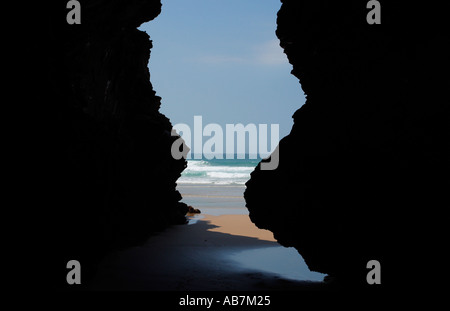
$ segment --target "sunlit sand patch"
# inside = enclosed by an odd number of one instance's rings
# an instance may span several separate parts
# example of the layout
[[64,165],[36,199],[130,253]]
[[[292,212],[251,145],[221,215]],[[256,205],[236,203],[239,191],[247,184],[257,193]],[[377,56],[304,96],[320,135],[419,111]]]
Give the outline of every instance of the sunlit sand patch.
[[208,231],[224,233],[239,236],[243,236],[256,238],[261,240],[270,241],[276,242],[271,231],[260,229],[255,226],[251,221],[248,215],[223,215],[219,216],[205,215],[205,218],[201,219],[204,221],[209,221],[217,227],[208,229]]

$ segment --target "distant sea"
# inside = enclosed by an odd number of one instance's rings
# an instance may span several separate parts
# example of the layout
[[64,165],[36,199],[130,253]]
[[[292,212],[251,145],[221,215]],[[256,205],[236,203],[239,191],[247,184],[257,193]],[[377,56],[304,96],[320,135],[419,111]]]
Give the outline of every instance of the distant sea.
[[188,160],[188,167],[183,171],[182,175],[178,180],[178,184],[198,184],[221,185],[244,185],[250,178],[250,174],[261,160],[261,159],[237,159],[235,155],[234,159],[215,159],[209,160],[205,158],[198,160]]
[[183,202],[196,208],[199,208],[203,213],[211,215],[238,214],[249,214],[245,206],[245,201],[243,195],[245,188],[245,184],[250,178],[250,174],[254,169],[261,159],[249,159],[248,155],[245,159],[237,159],[236,156],[232,159],[213,159],[209,160],[205,158],[197,160],[188,160],[188,165],[177,182],[177,188],[183,197]]

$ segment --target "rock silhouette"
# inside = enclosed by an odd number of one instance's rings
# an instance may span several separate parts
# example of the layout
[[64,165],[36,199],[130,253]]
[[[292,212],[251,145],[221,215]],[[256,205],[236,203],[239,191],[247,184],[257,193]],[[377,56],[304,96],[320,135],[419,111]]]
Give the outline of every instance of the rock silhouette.
[[[382,268],[382,284],[404,284],[415,277],[433,280],[433,273],[420,272],[446,267],[446,238],[445,210],[448,206],[449,146],[449,63],[448,34],[444,32],[447,11],[424,2],[419,6],[406,2],[381,1],[381,25],[367,25],[366,1],[284,0],[278,16],[277,36],[307,97],[306,104],[293,114],[294,124],[291,133],[280,142],[279,167],[272,171],[262,171],[257,167],[247,185],[245,196],[251,219],[259,227],[271,230],[282,245],[296,247],[312,271],[324,272],[346,284],[365,284],[366,264],[371,259],[379,260]],[[28,232],[20,244],[25,250],[23,271],[32,266],[30,273],[42,272],[43,276],[28,286],[66,288],[67,261],[76,259],[81,263],[83,287],[95,271],[96,263],[108,251],[141,243],[152,233],[173,224],[184,223],[188,208],[174,187],[187,162],[171,158],[170,147],[175,139],[169,119],[159,112],[161,100],[152,88],[148,64],[152,43],[147,34],[136,29],[139,25],[155,18],[161,11],[160,0],[82,0],[81,25],[67,25],[66,1],[27,3],[26,30],[16,35],[25,45],[19,57],[27,69],[15,71],[20,77],[20,92],[14,93],[13,103],[21,109],[26,100],[36,114],[25,131],[28,140],[19,142],[26,147],[23,175],[19,193],[27,202],[17,208],[24,223],[14,230]],[[29,120],[17,121],[21,130]]]
[[246,185],[245,197],[252,221],[259,227],[273,231],[276,239],[285,246],[294,246],[303,257],[311,270],[329,274],[331,278],[349,286],[366,284],[367,262],[372,259],[380,260],[383,271],[383,284],[412,285],[415,278],[433,279],[433,275],[410,272],[438,264],[444,257],[442,250],[444,224],[440,222],[444,206],[448,206],[448,197],[449,149],[449,105],[447,92],[449,83],[448,35],[444,34],[443,15],[431,5],[417,6],[381,1],[381,25],[368,25],[366,21],[366,1],[342,1],[284,0],[278,15],[277,37],[293,68],[292,74],[298,78],[307,98],[306,103],[293,114],[294,125],[290,134],[281,140],[279,147],[279,167],[272,171],[261,171],[259,164]]
[[161,12],[160,0],[134,1],[125,0],[113,1],[92,0],[81,2],[81,25],[68,25],[64,19],[67,13],[66,2],[46,4],[39,11],[42,15],[41,22],[33,29],[40,38],[33,40],[36,49],[28,56],[34,58],[35,87],[39,97],[37,102],[48,112],[40,127],[48,126],[41,145],[46,178],[40,181],[39,192],[49,190],[48,195],[32,205],[43,206],[38,217],[45,222],[38,231],[45,231],[45,237],[39,242],[46,245],[46,277],[52,287],[65,288],[66,263],[73,258],[81,262],[83,274],[82,285],[88,284],[90,278],[96,270],[96,264],[107,251],[142,243],[154,232],[162,230],[170,225],[186,223],[187,205],[180,202],[182,196],[176,189],[176,182],[186,166],[185,159],[175,160],[171,155],[171,145],[179,136],[171,136],[172,126],[168,118],[159,112],[161,99],[152,88],[148,66],[152,42],[146,33],[137,29],[140,24],[152,20]]

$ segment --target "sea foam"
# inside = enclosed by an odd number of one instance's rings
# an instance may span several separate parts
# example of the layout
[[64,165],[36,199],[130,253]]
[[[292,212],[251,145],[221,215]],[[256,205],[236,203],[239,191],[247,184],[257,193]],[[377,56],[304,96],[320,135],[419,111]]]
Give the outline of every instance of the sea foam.
[[218,184],[225,185],[229,184],[244,185],[250,178],[250,174],[258,163],[260,160],[248,159],[218,159],[208,160],[202,159],[204,160],[188,160],[188,165],[178,182],[178,183],[193,184]]

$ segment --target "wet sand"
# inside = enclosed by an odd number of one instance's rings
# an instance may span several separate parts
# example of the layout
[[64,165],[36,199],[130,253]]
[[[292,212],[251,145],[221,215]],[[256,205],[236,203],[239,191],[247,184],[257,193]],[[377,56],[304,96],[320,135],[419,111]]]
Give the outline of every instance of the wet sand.
[[[270,231],[258,229],[250,220],[247,215],[225,215],[217,216],[200,214],[191,217],[190,224],[172,227],[150,238],[145,245],[110,254],[102,263],[96,277],[90,287],[95,290],[177,290],[184,291],[207,290],[219,290],[223,291],[234,290],[252,290],[256,291],[265,290],[308,289],[322,286],[320,282],[302,281],[291,279],[268,269],[261,269],[258,259],[248,255],[251,251],[262,252],[269,249],[281,251],[284,249],[275,241]],[[275,263],[271,264],[283,266],[283,262]]]

